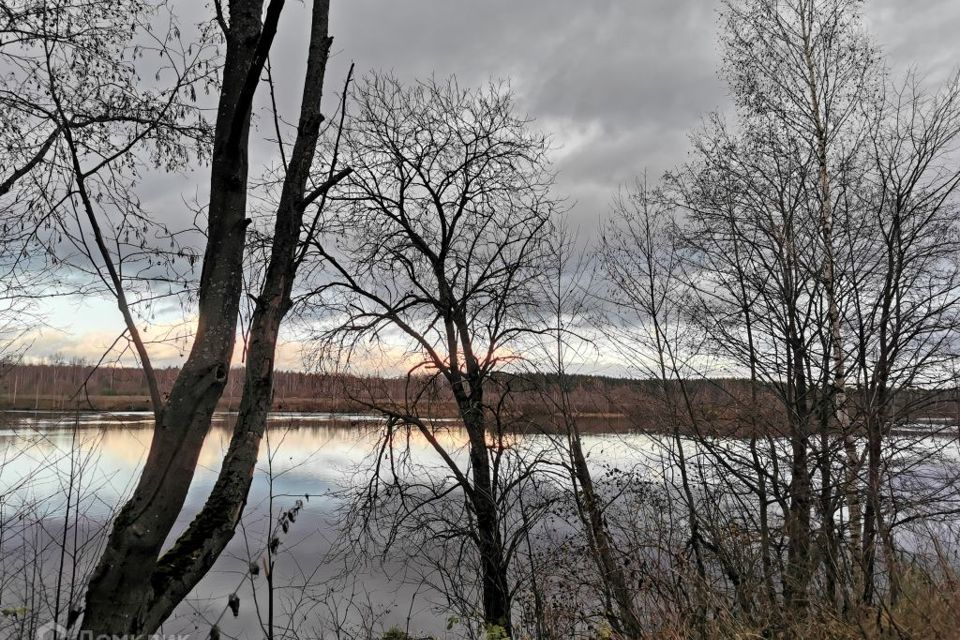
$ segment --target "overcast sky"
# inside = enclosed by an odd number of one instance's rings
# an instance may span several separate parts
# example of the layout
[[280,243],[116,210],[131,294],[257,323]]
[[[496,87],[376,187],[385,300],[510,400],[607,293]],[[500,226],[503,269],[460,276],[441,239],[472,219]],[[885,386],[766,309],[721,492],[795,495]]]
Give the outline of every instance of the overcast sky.
[[[713,0],[387,0],[333,1],[332,25],[338,59],[327,86],[341,76],[343,65],[354,59],[359,69],[389,69],[404,77],[456,74],[464,83],[477,84],[491,78],[510,79],[522,106],[563,147],[556,155],[560,190],[576,202],[575,217],[585,225],[602,215],[617,187],[646,171],[652,179],[685,158],[687,133],[697,126],[704,113],[729,106],[728,91],[717,75],[720,54],[717,33],[717,2]],[[960,3],[956,0],[867,0],[864,13],[869,29],[896,69],[914,66],[941,78],[960,62]]]
[[[332,0],[331,26],[335,56],[327,76],[328,96],[338,90],[350,62],[356,62],[358,74],[374,69],[389,70],[404,79],[455,74],[463,85],[476,85],[494,79],[510,81],[522,109],[536,121],[536,126],[552,135],[559,148],[554,157],[558,174],[557,191],[571,200],[573,222],[590,236],[619,186],[646,172],[652,178],[685,159],[688,133],[696,127],[705,113],[730,107],[726,88],[716,75],[720,60],[716,0]],[[867,26],[896,74],[915,67],[933,82],[946,77],[960,61],[960,3],[956,0],[866,0],[863,11]],[[57,302],[53,321],[62,331],[46,330],[36,340],[31,354],[37,357],[56,352],[96,359],[123,327],[111,301]],[[295,120],[309,7],[289,1],[272,57],[275,75],[281,79],[281,106],[287,107],[287,120]],[[159,210],[182,207],[181,195],[188,197],[198,189],[189,182],[207,180],[206,172],[200,171],[182,179],[158,179],[145,186],[145,198],[154,199]],[[288,349],[280,361],[282,367],[297,366],[296,349]],[[165,365],[177,356],[174,349],[160,359]],[[193,0],[179,3],[194,12]]]

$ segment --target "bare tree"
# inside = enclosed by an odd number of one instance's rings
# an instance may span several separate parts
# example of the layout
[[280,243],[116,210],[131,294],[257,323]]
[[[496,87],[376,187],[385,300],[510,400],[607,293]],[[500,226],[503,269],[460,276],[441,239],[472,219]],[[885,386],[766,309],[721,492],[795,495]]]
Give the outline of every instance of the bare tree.
[[626,638],[641,638],[644,633],[643,622],[635,604],[635,594],[624,570],[623,560],[607,524],[604,498],[597,489],[584,447],[577,409],[571,395],[569,369],[574,358],[584,356],[592,347],[586,333],[594,315],[593,283],[587,254],[578,251],[574,234],[566,226],[558,225],[550,240],[551,252],[542,297],[540,324],[549,328],[542,341],[543,357],[533,361],[547,372],[554,374],[555,378],[544,390],[545,399],[554,410],[547,414],[550,420],[558,420],[566,438],[563,452],[568,461],[569,477],[577,513],[589,544],[588,548],[599,572],[606,618],[612,630]]
[[[335,245],[315,243],[315,255],[322,260],[327,280],[316,288],[331,327],[318,337],[329,353],[346,366],[360,357],[364,347],[401,350],[411,384],[404,400],[393,404],[370,399],[367,404],[392,420],[416,428],[445,461],[465,500],[471,524],[470,536],[480,558],[484,622],[511,632],[509,565],[513,549],[506,538],[499,504],[504,492],[499,466],[497,399],[488,397],[497,372],[519,356],[511,351],[530,330],[524,316],[534,302],[535,281],[543,274],[544,240],[556,204],[548,192],[552,179],[546,168],[547,141],[529,130],[527,121],[516,115],[509,92],[495,86],[483,91],[463,90],[453,81],[424,81],[408,88],[389,76],[374,76],[355,90],[352,116],[344,134],[345,161],[354,171],[335,194],[336,210],[326,224]],[[419,381],[439,378],[453,398],[469,440],[469,466],[458,463],[417,405],[429,386]]]
[[[269,263],[255,303],[240,418],[217,482],[206,505],[173,547],[160,555],[164,543],[183,506],[211,418],[227,382],[236,336],[249,217],[247,212],[248,142],[252,107],[284,3],[255,0],[235,0],[225,8],[217,0],[210,28],[220,31],[227,47],[220,75],[217,116],[208,152],[209,130],[190,105],[200,87],[213,85],[218,67],[202,42],[181,45],[179,27],[172,21],[165,35],[155,35],[151,23],[164,3],[31,3],[17,16],[6,10],[9,31],[20,50],[12,57],[22,73],[12,75],[4,95],[24,134],[21,152],[4,184],[11,197],[10,215],[20,206],[35,213],[27,237],[49,246],[65,235],[78,251],[70,266],[93,275],[116,300],[146,379],[156,420],[150,450],[134,494],[119,512],[87,592],[83,629],[97,634],[152,633],[212,565],[232,536],[246,500],[272,395],[273,362],[280,322],[289,309],[302,233],[312,233],[303,216],[342,175],[332,168],[316,181],[310,180],[322,119],[320,104],[329,46],[327,2],[314,2],[309,28],[309,49],[296,139],[284,160],[283,186],[276,207]],[[128,190],[151,149],[156,165],[172,167],[187,161],[188,142],[197,140],[200,157],[210,156],[211,178],[202,269],[197,292],[197,327],[190,353],[166,399],[162,395],[128,290],[137,282],[123,268],[147,259],[152,264],[165,253],[151,244],[148,229],[157,226]],[[155,77],[159,91],[142,82],[136,61],[147,51],[158,52],[164,63]],[[173,245],[175,258],[192,266],[195,257]],[[58,223],[49,232],[44,225],[52,219]]]
[[[893,530],[902,525],[954,512],[952,466],[947,463],[934,486],[921,480],[940,448],[935,441],[894,437],[895,430],[954,389],[956,256],[955,197],[956,83],[929,97],[909,82],[905,90],[888,89],[850,3],[787,3],[726,6],[727,75],[738,101],[736,134],[716,115],[694,138],[694,160],[667,178],[663,192],[635,194],[639,205],[620,209],[620,218],[605,238],[609,278],[620,306],[649,298],[621,347],[633,353],[652,336],[663,336],[648,359],[665,363],[681,399],[700,377],[727,396],[722,408],[683,400],[691,453],[675,462],[691,476],[690,525],[698,527],[711,598],[722,596],[713,577],[718,570],[731,586],[731,608],[757,625],[796,625],[812,616],[844,616],[861,625],[856,598],[868,604],[882,591],[881,609],[896,605],[901,550]],[[756,534],[757,548],[728,539],[732,528]],[[706,380],[720,372],[747,379],[728,388]],[[677,275],[671,287],[646,276],[656,270]],[[665,334],[649,323],[660,314],[676,332]],[[745,438],[719,444],[712,433],[718,430]],[[732,506],[719,513],[711,509],[707,497]],[[756,593],[774,608],[756,606]]]
[[[847,177],[840,175],[854,162],[867,129],[862,120],[871,118],[875,105],[873,96],[881,84],[876,54],[862,31],[857,2],[849,0],[792,0],[788,2],[765,2],[749,5],[732,1],[725,4],[726,28],[724,38],[728,74],[736,92],[740,109],[748,117],[766,118],[816,161],[816,191],[810,194],[819,210],[820,248],[820,278],[826,307],[827,349],[831,356],[823,371],[825,389],[829,389],[832,408],[821,420],[820,473],[829,476],[828,431],[835,431],[842,440],[847,461],[844,468],[843,492],[850,518],[849,533],[853,549],[859,548],[862,525],[862,508],[855,477],[859,464],[846,394],[848,358],[844,345],[841,292],[844,285],[837,263],[837,245],[834,229]],[[837,562],[831,501],[832,481],[826,476],[821,481],[821,508],[825,526],[823,537],[828,564]]]
[[[858,193],[860,217],[841,221],[842,239],[850,249],[844,269],[850,272],[850,310],[845,319],[855,340],[851,350],[858,386],[854,416],[866,441],[859,470],[865,498],[861,557],[863,576],[861,599],[870,605],[878,588],[876,562],[879,550],[883,550],[890,589],[897,590],[896,561],[892,530],[897,519],[918,511],[943,509],[936,498],[925,504],[930,495],[897,496],[892,502],[884,498],[895,475],[911,473],[909,469],[897,468],[889,441],[892,430],[915,417],[957,384],[953,363],[957,355],[956,334],[960,302],[957,297],[958,257],[957,193],[960,177],[953,155],[960,139],[960,85],[956,76],[935,94],[926,93],[911,76],[902,87],[889,87],[876,127],[869,132],[869,186]],[[928,444],[926,456],[936,453]]]
[[[762,425],[760,435],[787,436],[790,447],[785,462],[790,474],[781,475],[776,467],[771,477],[755,440],[751,440],[751,452],[737,475],[755,476],[751,483],[757,494],[768,586],[770,592],[770,532],[780,528],[769,520],[768,501],[773,499],[784,516],[788,552],[782,590],[795,607],[803,605],[812,570],[813,523],[810,512],[814,505],[811,462],[813,438],[821,400],[816,393],[818,364],[822,361],[819,344],[821,284],[815,272],[819,253],[815,222],[807,208],[807,179],[814,173],[809,158],[784,144],[766,127],[749,130],[739,139],[731,137],[717,120],[712,131],[696,140],[700,164],[682,179],[682,200],[690,215],[683,234],[691,267],[688,277],[691,287],[689,320],[707,337],[706,348],[749,375],[751,392],[745,403],[745,415],[761,421],[760,390],[772,391],[783,408],[782,424]],[[779,455],[777,447],[768,438],[765,455]],[[748,427],[756,434],[756,423]]]
[[[110,541],[88,594],[88,617],[98,607],[107,623],[103,629],[121,625],[149,631],[157,627],[214,563],[234,533],[248,493],[272,397],[273,365],[280,323],[290,307],[290,296],[299,263],[297,253],[305,210],[345,173],[334,175],[332,167],[323,184],[308,188],[321,123],[320,100],[331,39],[328,35],[328,2],[316,2],[312,10],[310,41],[299,123],[278,203],[270,261],[254,310],[240,415],[218,478],[206,504],[174,546],[156,561],[150,592],[141,591],[129,600],[133,606],[116,618],[118,590],[129,590],[131,576],[117,580],[117,566],[136,566],[135,584],[143,584],[141,559],[155,557],[181,505],[213,410],[225,384],[234,341],[242,276],[241,263],[244,249],[246,180],[246,143],[251,102],[276,29],[282,2],[271,2],[262,25],[259,2],[231,3],[229,25],[217,14],[228,43],[213,156],[208,241],[200,285],[198,333],[190,355],[167,400],[138,489],[118,518]],[[161,534],[147,551],[137,522],[148,522],[151,534],[159,520]]]

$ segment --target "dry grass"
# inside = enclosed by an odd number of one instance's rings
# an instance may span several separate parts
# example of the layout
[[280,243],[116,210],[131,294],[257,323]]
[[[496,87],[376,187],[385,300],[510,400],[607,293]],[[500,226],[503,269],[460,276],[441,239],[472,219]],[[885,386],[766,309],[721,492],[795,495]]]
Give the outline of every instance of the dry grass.
[[[960,583],[953,569],[940,567],[934,573],[913,568],[905,571],[900,577],[900,593],[895,603],[885,602],[877,606],[851,611],[843,615],[816,610],[800,621],[788,622],[779,617],[748,625],[736,616],[716,612],[707,623],[695,624],[690,618],[690,611],[679,612],[665,620],[649,636],[650,640],[942,640],[960,640]],[[780,612],[768,612],[775,618]]]

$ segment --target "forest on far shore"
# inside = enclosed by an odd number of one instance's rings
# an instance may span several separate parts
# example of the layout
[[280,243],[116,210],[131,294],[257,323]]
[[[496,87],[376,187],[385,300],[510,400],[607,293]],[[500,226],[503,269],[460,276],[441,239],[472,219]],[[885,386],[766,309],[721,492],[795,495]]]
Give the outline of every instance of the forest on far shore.
[[[500,373],[497,380],[490,380],[491,394],[506,394],[513,428],[519,431],[556,428],[556,424],[549,419],[556,409],[554,400],[560,392],[569,397],[576,414],[587,423],[587,430],[610,431],[664,432],[674,428],[662,401],[664,381],[583,374],[566,374],[561,378],[551,372]],[[80,359],[53,358],[44,363],[3,365],[0,380],[0,410],[79,411],[150,411],[150,400],[140,368],[96,365]],[[272,409],[277,412],[336,413],[376,413],[375,406],[393,401],[400,402],[410,382],[406,377],[365,376],[277,370]],[[694,397],[704,422],[718,435],[750,435],[745,423],[753,421],[742,411],[743,401],[750,395],[751,381],[742,378],[688,379],[681,384]],[[932,422],[938,425],[960,425],[960,387],[925,391],[921,389],[904,390],[899,398],[904,423]],[[457,416],[456,402],[440,381],[433,381],[433,397],[419,409],[424,416],[439,418]],[[224,411],[237,411],[241,398],[244,367],[234,367],[217,409]],[[782,418],[778,413],[775,399],[776,389],[770,387],[766,404],[768,430],[762,433],[775,434]],[[168,367],[155,370],[162,390],[168,394],[181,368]]]

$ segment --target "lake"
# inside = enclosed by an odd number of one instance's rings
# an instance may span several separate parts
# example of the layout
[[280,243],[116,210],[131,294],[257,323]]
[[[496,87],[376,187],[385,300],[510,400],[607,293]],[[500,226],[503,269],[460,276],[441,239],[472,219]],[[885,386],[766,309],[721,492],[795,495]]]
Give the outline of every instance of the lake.
[[[303,508],[282,539],[274,581],[283,588],[277,599],[288,609],[277,618],[290,618],[289,609],[296,608],[299,616],[320,627],[368,625],[376,634],[393,625],[420,633],[444,634],[448,623],[442,599],[420,580],[409,580],[409,568],[360,553],[344,553],[343,526],[350,497],[370,476],[381,431],[379,418],[365,415],[272,413],[243,523],[225,553],[164,628],[165,633],[205,634],[215,620],[226,637],[262,637],[252,595],[256,586],[258,604],[264,617],[264,570],[252,583],[246,571],[251,561],[263,560],[268,527],[285,510],[302,501]],[[2,572],[5,577],[3,606],[19,601],[49,619],[54,604],[40,601],[34,593],[61,578],[63,599],[78,603],[82,598],[82,579],[98,555],[103,525],[133,488],[150,442],[153,420],[149,412],[63,414],[25,411],[0,413],[0,519],[4,524]],[[173,537],[186,526],[204,502],[229,443],[233,415],[217,414],[200,456],[198,468]],[[597,464],[631,465],[656,447],[654,439],[639,435],[595,434],[583,437]],[[426,476],[446,476],[439,457],[415,432],[404,443],[409,449],[413,472]],[[464,463],[466,436],[453,419],[436,421],[440,439]],[[560,459],[555,436],[516,436],[515,446],[548,458]],[[68,493],[71,500],[65,559],[61,564],[60,551]],[[225,609],[228,595],[235,591],[242,601],[237,618]],[[77,566],[73,567],[75,537]]]
[[[381,420],[369,415],[272,413],[248,504],[241,526],[224,555],[163,627],[163,632],[205,639],[215,622],[225,638],[263,638],[260,624],[267,616],[265,549],[281,513],[302,504],[287,532],[276,534],[280,544],[273,573],[277,624],[298,637],[378,637],[391,625],[410,630],[415,636],[462,637],[430,570],[431,548],[404,549],[399,539],[386,560],[377,553],[378,520],[368,525],[375,535],[365,537],[350,504],[372,475],[382,431]],[[12,629],[25,638],[27,612],[32,612],[32,624],[49,620],[56,604],[54,584],[60,584],[61,602],[82,603],[83,581],[98,557],[105,523],[135,484],[151,438],[152,414],[145,412],[63,414],[25,411],[0,413],[0,604],[21,611],[19,623],[10,614],[0,618],[0,636]],[[588,434],[582,439],[598,479],[629,471],[632,478],[663,488],[667,496],[677,485],[668,438],[619,432]],[[953,426],[938,435],[921,426],[901,429],[890,440],[912,460],[913,475],[929,486],[942,486],[957,475],[958,447]],[[186,526],[205,500],[229,443],[233,415],[217,414],[200,456],[197,472],[171,540]],[[545,469],[538,491],[564,493],[569,485],[557,463],[563,460],[563,438],[540,434],[507,436],[506,444],[519,460],[536,461]],[[421,486],[444,486],[450,479],[437,453],[415,432],[399,438],[406,452],[403,467],[395,469],[399,480]],[[466,460],[466,436],[455,420],[435,420],[436,434],[461,465]],[[745,455],[745,441],[721,440],[710,445],[735,457]],[[717,468],[699,466],[700,479],[722,485]],[[241,599],[237,617],[226,604],[231,592]],[[786,456],[787,441],[774,439],[766,444]],[[457,490],[446,499],[457,509],[461,497]],[[381,459],[381,474],[388,476],[394,471]],[[251,563],[258,566],[256,578],[251,576]]]

